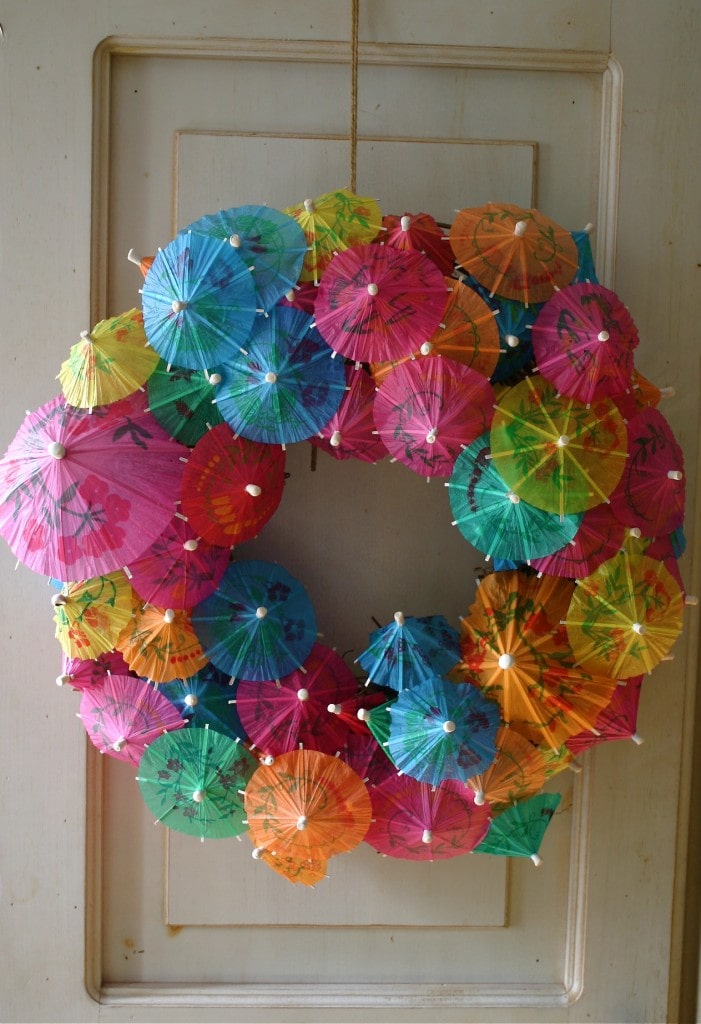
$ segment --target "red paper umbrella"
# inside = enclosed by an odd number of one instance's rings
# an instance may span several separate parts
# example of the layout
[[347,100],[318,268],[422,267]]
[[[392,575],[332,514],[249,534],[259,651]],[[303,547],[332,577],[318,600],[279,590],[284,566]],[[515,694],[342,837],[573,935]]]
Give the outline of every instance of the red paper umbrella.
[[595,399],[623,393],[629,388],[633,369],[633,352],[639,341],[637,329],[627,309],[616,294],[600,285],[584,282],[564,287],[543,306],[532,328],[532,341],[539,371],[543,377],[555,385],[560,393],[587,403]]
[[310,439],[313,444],[327,452],[338,460],[353,458],[372,463],[379,461],[387,454],[387,449],[376,433],[373,413],[375,394],[375,386],[369,374],[360,366],[346,366],[346,392],[337,411],[316,437]]
[[132,563],[126,571],[133,588],[144,601],[163,607],[182,609],[192,608],[215,590],[229,563],[229,553],[227,549],[203,541],[185,519],[176,514],[161,537],[153,543],[141,557]]
[[649,408],[643,410],[628,422],[628,459],[621,479],[610,497],[612,512],[626,525],[639,528],[644,536],[651,537],[672,532],[683,524],[685,499],[684,461],[682,451],[665,418],[657,409]]
[[632,372],[629,389],[625,392],[612,397],[625,419],[631,419],[639,411],[650,406],[657,407],[661,399],[675,396],[675,389],[671,387],[659,387],[650,381],[634,368]]
[[79,715],[91,741],[102,752],[137,765],[146,746],[164,732],[170,732],[184,727],[185,723],[172,703],[152,686],[142,680],[127,676],[107,676],[102,683],[84,690],[82,694]]
[[285,478],[285,454],[280,446],[261,443],[236,436],[228,424],[219,424],[203,436],[192,451],[183,478],[182,509],[191,527],[208,543],[229,547],[254,537],[275,512],[281,499]]
[[469,852],[483,839],[489,828],[490,812],[487,804],[476,806],[472,789],[458,782],[446,781],[435,787],[404,776],[395,775],[371,790],[373,819],[364,840],[384,855],[409,860],[435,860],[451,858]]
[[289,305],[308,313],[313,314],[318,290],[318,286],[312,281],[300,282],[287,292],[279,302],[280,305]]
[[334,755],[342,746],[351,730],[339,715],[328,712],[328,704],[337,704],[355,696],[358,685],[354,675],[334,650],[316,643],[301,667],[275,681],[240,680],[236,692],[236,709],[249,739],[266,753],[276,756],[296,748],[299,744]]
[[125,661],[121,653],[116,651],[101,654],[97,657],[85,659],[68,657],[64,652],[62,656],[62,673],[55,679],[58,686],[70,685],[74,690],[83,690],[90,687],[101,684],[108,675],[134,675]]
[[474,440],[488,429],[493,414],[494,394],[490,383],[477,371],[437,356],[398,365],[384,380],[375,399],[375,423],[389,453],[423,476],[450,476],[461,448]]
[[375,737],[371,733],[362,734],[353,732],[349,735],[344,745],[339,752],[339,757],[355,771],[361,779],[372,785],[377,786],[386,779],[397,775],[397,769]]
[[574,579],[580,579],[589,575],[601,564],[615,554],[623,544],[625,527],[614,515],[609,504],[604,503],[586,511],[574,538],[558,550],[547,556],[531,559],[529,563],[542,574]]
[[446,290],[443,275],[428,258],[417,252],[402,251],[378,245],[362,245],[337,253],[330,262],[319,287],[315,310],[316,326],[328,344],[337,352],[357,361],[387,361],[411,354],[434,333],[440,322],[445,306]]
[[643,676],[637,676],[616,687],[609,705],[600,712],[591,731],[584,731],[567,739],[566,746],[575,755],[583,752],[600,743],[621,739],[630,739],[639,745],[644,741],[637,731],[637,717]]
[[444,275],[451,275],[454,264],[454,256],[447,237],[444,231],[430,214],[420,213],[412,215],[406,213],[402,216],[392,215],[384,215],[382,223],[385,229],[376,241],[396,249],[406,251],[418,251],[429,258]]
[[387,698],[383,691],[371,692],[365,688],[361,694],[357,693],[348,696],[344,699],[336,702],[330,703],[327,707],[328,712],[337,716],[347,727],[352,732],[365,736],[369,735],[369,728],[366,722],[366,717],[362,709],[366,711],[379,706],[386,702]]

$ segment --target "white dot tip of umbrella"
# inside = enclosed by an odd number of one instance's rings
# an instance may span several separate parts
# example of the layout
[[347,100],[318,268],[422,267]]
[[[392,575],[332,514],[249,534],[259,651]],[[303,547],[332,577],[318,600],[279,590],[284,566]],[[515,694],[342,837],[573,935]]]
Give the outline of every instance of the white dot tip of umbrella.
[[188,304],[186,301],[180,300],[173,300],[171,304],[171,308],[174,313],[179,313],[183,311],[187,308]]
[[260,619],[264,619],[268,614],[268,610],[265,606],[261,606],[256,609],[255,614],[256,618]]
[[273,755],[268,754],[260,758],[261,763],[266,766],[271,766],[275,763],[275,759]]
[[206,376],[209,384],[213,386],[220,384],[222,379],[221,374],[215,372]]
[[405,623],[405,617],[401,611],[394,612],[394,620],[397,626],[402,627]]
[[456,727],[456,723],[451,720],[447,720],[442,723],[442,727],[443,731],[447,734],[451,734],[455,731]]
[[372,297],[378,296],[379,291],[379,286],[374,282],[370,282],[367,286],[367,293]]
[[359,708],[356,713],[356,717],[361,721],[367,722],[370,718],[371,713],[369,709]]
[[342,442],[342,436],[340,430],[334,430],[329,440],[330,445],[334,447],[340,447]]
[[192,693],[188,693],[184,700],[185,705],[192,708],[196,707],[199,703],[199,699],[196,694]]
[[630,738],[636,745],[641,745],[644,741],[644,739],[637,731],[632,734]]
[[206,795],[206,791],[198,789],[193,792],[192,796],[192,800],[197,803],[202,803],[204,800]]
[[507,670],[512,668],[516,665],[516,660],[514,656],[508,653],[504,653],[499,656],[498,661],[498,666],[503,670]]
[[520,503],[520,498],[514,491],[509,491],[506,496],[511,503],[515,505]]
[[421,355],[425,356],[429,355],[432,351],[434,346],[431,342],[427,341],[421,344],[420,351]]
[[485,801],[485,795],[483,790],[480,788],[474,791],[474,803],[478,806],[483,806]]
[[690,595],[686,594],[684,598],[684,602],[686,606],[696,607],[699,603],[699,598],[695,595]]
[[436,443],[437,437],[437,431],[434,427],[427,432],[426,438],[426,443],[431,445]]
[[63,606],[68,602],[66,596],[60,593],[57,593],[51,596],[51,602],[54,607]]
[[421,841],[425,844],[431,844],[433,840],[433,832],[429,829],[425,829],[422,834]]
[[542,859],[537,853],[533,853],[530,858],[533,862],[536,867],[539,867],[542,863]]
[[644,624],[636,622],[634,622],[631,628],[636,634],[641,636],[645,634],[646,630]]
[[668,479],[676,481],[681,481],[683,478],[683,473],[678,470],[669,470],[667,474]]
[[671,386],[666,386],[659,389],[661,398],[668,398],[675,397],[676,393],[675,388]]
[[340,715],[342,711],[342,708],[340,704],[335,704],[331,703],[327,705],[327,711],[331,713],[336,715]]
[[192,552],[196,551],[198,547],[198,543],[197,539],[192,538],[185,541],[183,545],[184,550],[188,552]]
[[264,382],[270,384],[276,383],[277,379],[277,374],[269,370],[264,376]]
[[303,205],[306,212],[310,214],[314,212],[315,208],[313,200],[309,199],[305,199],[303,202]]
[[524,236],[527,230],[528,226],[528,222],[524,220],[520,220],[515,223],[514,229],[514,235],[519,238]]
[[506,334],[504,339],[506,344],[509,348],[514,348],[518,347],[520,343],[520,339],[516,335],[512,334]]
[[558,448],[563,448],[568,446],[570,442],[569,436],[565,434],[559,436],[556,443]]
[[601,342],[605,342],[610,339],[610,335],[608,331],[602,329],[597,336],[597,340]]
[[61,442],[53,441],[48,443],[46,451],[47,450],[48,455],[57,460],[60,460],[66,457],[67,451],[65,446]]
[[233,233],[229,238],[229,244],[234,248],[240,248],[242,243],[241,242],[241,238],[239,234]]
[[173,609],[166,609],[163,616],[163,620],[165,624],[172,624],[175,620],[176,614]]
[[60,687],[68,684],[72,681],[72,677],[69,675],[60,675],[56,677],[56,684]]
[[642,535],[641,531],[638,527],[630,528],[628,532],[629,536],[635,539],[639,539]]
[[141,261],[136,255],[134,248],[130,248],[127,255],[127,260],[139,266],[140,266]]
[[297,830],[303,831],[307,828],[308,824],[308,819],[306,815],[301,815],[298,819],[296,825]]
[[297,692],[297,697],[300,702],[304,702],[309,700],[309,691],[305,688],[300,688]]
[[89,344],[93,342],[93,339],[87,330],[85,330],[80,332],[80,336],[82,340]]
[[405,215],[400,218],[400,222],[401,230],[405,232],[409,231],[411,224],[411,217]]
[[244,488],[247,494],[253,497],[258,497],[262,492],[261,488],[258,484],[249,483]]
[[255,860],[261,860],[265,851],[263,847],[257,847],[252,850],[251,856]]
[[120,752],[126,744],[127,741],[125,737],[121,736],[111,744],[111,748],[116,752]]

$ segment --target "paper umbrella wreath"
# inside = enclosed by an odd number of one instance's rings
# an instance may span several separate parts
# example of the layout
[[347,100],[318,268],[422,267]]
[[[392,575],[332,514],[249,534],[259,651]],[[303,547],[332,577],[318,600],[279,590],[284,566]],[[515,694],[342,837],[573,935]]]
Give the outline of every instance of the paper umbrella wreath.
[[[328,859],[365,841],[387,856],[430,861],[473,852],[538,858],[539,846],[560,796],[541,791],[546,780],[595,743],[627,737],[637,741],[636,716],[642,678],[665,656],[681,631],[685,593],[676,561],[683,549],[684,473],[682,452],[657,405],[664,392],[645,380],[632,364],[639,333],[620,298],[597,282],[587,231],[570,233],[538,212],[501,203],[460,210],[447,233],[429,214],[382,216],[377,203],[342,189],[281,211],[263,206],[236,207],[193,222],[153,258],[142,259],[142,307],[100,322],[73,346],[58,375],[63,394],[27,416],[0,463],[0,531],[19,560],[53,581],[56,634],[64,653],[60,682],[80,692],[80,719],[100,752],[134,763],[144,802],[165,826],[205,839],[249,834],[255,856],[291,881],[310,885],[325,877]],[[372,635],[354,670],[318,639],[314,610],[303,586],[277,563],[237,558],[236,545],[257,535],[278,508],[285,482],[285,446],[305,440],[337,459],[379,460],[388,454],[422,476],[445,478],[447,515],[488,562],[473,603],[456,630],[441,616],[396,616]]]

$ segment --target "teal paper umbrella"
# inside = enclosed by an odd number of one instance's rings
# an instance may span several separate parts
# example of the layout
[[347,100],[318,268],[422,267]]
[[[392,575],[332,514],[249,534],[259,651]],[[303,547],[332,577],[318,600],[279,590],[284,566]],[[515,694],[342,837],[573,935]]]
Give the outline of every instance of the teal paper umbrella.
[[246,832],[242,793],[259,763],[240,743],[206,726],[201,729],[191,727],[163,735],[149,745],[140,760],[137,779],[145,803],[161,822],[169,828],[201,838],[226,838]]
[[578,268],[572,283],[588,282],[594,284],[600,283],[596,274],[591,242],[592,224],[587,224],[583,230],[570,232],[577,247],[578,255]]
[[222,422],[222,417],[214,401],[214,385],[220,383],[221,377],[218,373],[172,366],[170,370],[162,359],[149,379],[147,387],[149,407],[154,416],[176,441],[191,447],[211,428]]
[[245,740],[247,736],[238,714],[233,698],[234,694],[233,683],[229,676],[219,670],[209,662],[203,669],[188,678],[175,680],[159,686],[159,692],[169,700],[178,710],[191,727],[201,728],[208,726],[228,736],[232,739]]
[[561,799],[561,794],[541,793],[529,799],[513,805],[493,819],[486,837],[479,845],[474,848],[474,853],[486,853],[505,856],[530,858],[537,867],[541,862],[539,851],[545,832]]
[[453,522],[473,547],[496,559],[523,561],[550,554],[558,550],[574,538],[582,518],[581,514],[569,514],[562,516],[541,510],[522,499],[505,482],[491,459],[488,433],[484,434],[465,448],[457,458],[452,476],[448,484],[451,508],[455,517]]

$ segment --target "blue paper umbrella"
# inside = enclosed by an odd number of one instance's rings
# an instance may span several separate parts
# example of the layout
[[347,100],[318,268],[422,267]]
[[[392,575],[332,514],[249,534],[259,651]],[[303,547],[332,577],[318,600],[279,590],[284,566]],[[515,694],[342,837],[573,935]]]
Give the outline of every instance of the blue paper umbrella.
[[220,669],[232,676],[254,680],[272,680],[288,674],[301,665],[308,656],[317,637],[316,618],[309,598],[303,586],[282,567],[274,563],[253,560],[232,563],[216,591],[192,611],[192,624],[209,659]]
[[219,211],[215,214],[207,215],[192,223],[186,231],[226,241],[235,249],[250,268],[260,304],[267,311],[298,282],[307,248],[306,238],[297,221],[276,209],[259,205],[246,205]]
[[438,615],[423,617],[404,616],[402,612],[396,612],[393,621],[370,634],[370,645],[355,659],[368,674],[368,682],[400,691],[417,685],[426,679],[449,672],[460,659],[459,636],[443,616]]
[[234,692],[231,678],[210,663],[205,668],[186,679],[176,679],[159,687],[159,691],[180,711],[182,717],[193,727],[202,727],[206,725],[234,739],[245,740],[247,736],[237,712],[234,701]]
[[485,770],[496,757],[495,737],[500,724],[499,706],[485,697],[479,689],[468,683],[453,683],[435,675],[416,687],[402,691],[390,710],[389,754],[398,769],[413,778],[436,786],[448,778],[463,781]]
[[492,820],[488,833],[482,842],[474,848],[474,852],[516,857],[531,858],[537,867],[542,862],[538,852],[546,830],[561,799],[561,795],[556,793],[542,793],[528,799],[512,805]]
[[142,297],[145,332],[150,343],[167,363],[190,369],[206,369],[217,366],[245,345],[256,315],[257,299],[251,273],[246,264],[228,242],[189,233],[180,235],[158,252],[144,282]]
[[312,317],[302,311],[286,306],[276,306],[267,317],[258,319],[247,343],[247,353],[233,356],[222,369],[222,381],[215,391],[219,411],[236,433],[251,440],[274,444],[283,444],[308,439],[330,420],[338,408],[345,391],[345,372],[343,359],[334,359],[332,351],[313,327]]
[[573,240],[574,240],[578,251],[578,269],[576,274],[571,283],[578,283],[587,282],[595,284],[599,282],[596,274],[591,244],[590,233],[592,229],[592,225],[588,225],[584,230],[571,232]]
[[489,434],[484,434],[465,448],[458,457],[448,486],[451,506],[455,518],[453,522],[473,547],[491,557],[517,562],[544,556],[558,550],[574,538],[583,516],[578,513],[561,516],[538,509],[520,498],[504,481],[490,457]]

